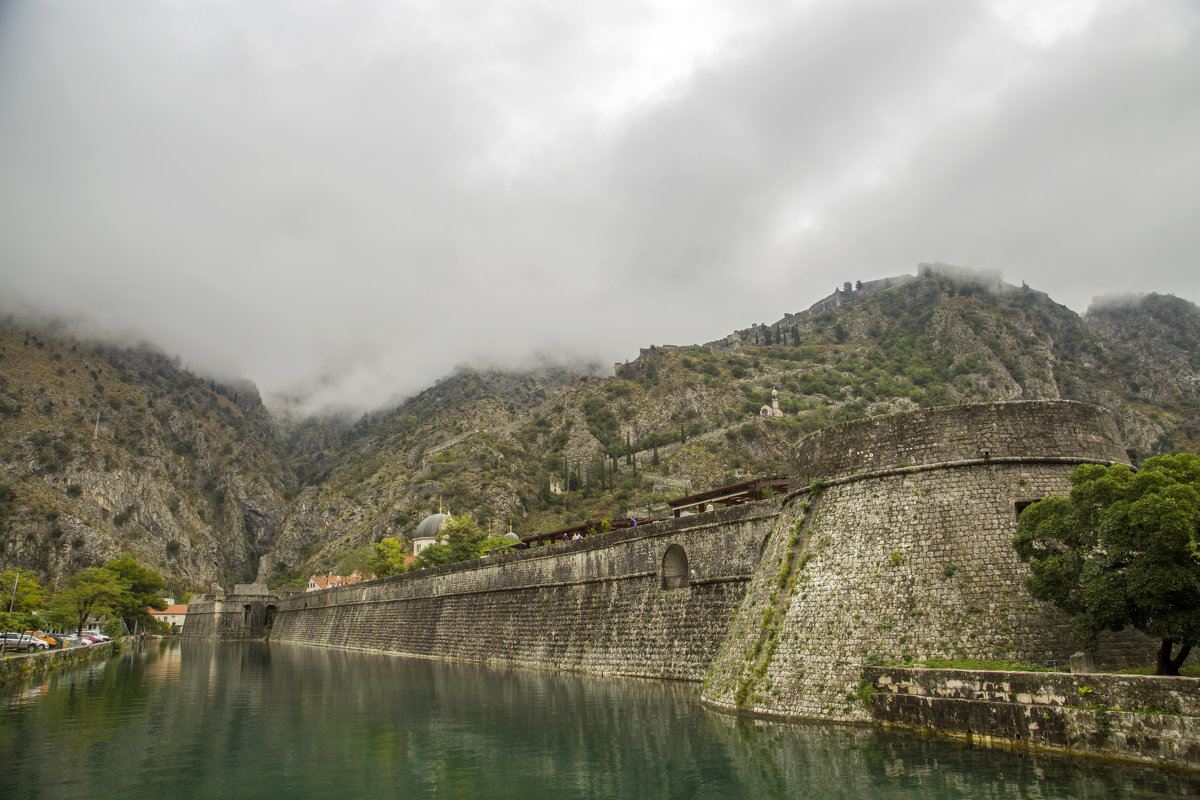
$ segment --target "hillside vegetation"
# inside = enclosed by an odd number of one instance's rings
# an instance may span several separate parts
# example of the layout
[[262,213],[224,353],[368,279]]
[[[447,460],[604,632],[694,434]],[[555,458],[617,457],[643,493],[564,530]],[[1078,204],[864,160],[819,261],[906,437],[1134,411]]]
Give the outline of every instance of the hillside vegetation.
[[124,348],[80,341],[64,333],[27,328],[10,320],[0,326],[0,476],[3,565],[34,569],[49,583],[85,567],[101,564],[127,551],[174,580],[178,589],[253,578],[296,484],[275,427],[252,384],[222,385],[196,376],[149,347]]
[[[291,420],[279,433],[251,386],[230,387],[204,381],[149,351],[96,347],[8,325],[0,354],[0,422],[8,444],[0,456],[0,477],[17,495],[6,508],[3,561],[50,572],[105,559],[119,547],[130,547],[166,574],[191,583],[259,578],[278,585],[364,561],[364,548],[386,537],[411,535],[419,519],[439,509],[472,516],[491,532],[540,533],[583,521],[662,512],[665,499],[750,478],[788,472],[791,450],[802,435],[834,423],[912,408],[976,401],[1065,398],[1097,403],[1115,412],[1127,443],[1141,456],[1197,447],[1200,309],[1176,297],[1151,295],[1093,309],[1083,318],[1039,292],[931,270],[927,274],[840,293],[822,310],[790,314],[773,324],[755,325],[700,347],[652,346],[605,378],[562,369],[523,373],[458,371],[395,408],[371,412],[352,424],[333,419]],[[775,389],[781,417],[760,417]],[[101,412],[100,438],[88,427]]]

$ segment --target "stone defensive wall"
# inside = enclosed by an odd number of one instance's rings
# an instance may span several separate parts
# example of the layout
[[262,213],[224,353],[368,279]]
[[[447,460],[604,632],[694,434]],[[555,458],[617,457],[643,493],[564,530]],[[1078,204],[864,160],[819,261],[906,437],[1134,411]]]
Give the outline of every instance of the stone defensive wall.
[[1073,753],[1081,753],[1193,768],[1200,767],[1200,696],[1195,678],[1156,676],[910,669],[896,667],[869,667],[864,670],[864,690],[861,695],[878,724],[952,736],[987,745],[1015,745]]
[[794,486],[803,487],[815,480],[826,484],[924,472],[952,467],[985,467],[997,464],[1067,465],[1072,468],[1084,463],[1129,464],[1129,456],[1121,442],[1115,419],[1107,412],[1092,405],[1070,401],[1027,401],[950,406],[871,418],[838,425],[817,432],[803,439],[797,448],[793,474]]
[[271,640],[426,657],[632,676],[655,677],[699,681],[706,674],[758,563],[763,544],[778,517],[783,500],[775,499],[545,546],[282,599],[270,633]]
[[[1070,493],[1069,474],[1082,463],[1130,464],[1111,414],[1081,402],[1053,401],[1002,403],[938,408],[846,423],[809,435],[796,448],[793,486],[808,487],[783,508],[729,634],[705,682],[702,700],[712,706],[767,715],[867,722],[873,718],[859,696],[864,665],[961,658],[1066,664],[1076,647],[1067,618],[1051,606],[1034,600],[1023,586],[1028,571],[1012,547],[1019,511],[1028,503],[1048,495]],[[1101,667],[1147,662],[1154,647],[1136,635],[1104,640],[1096,658]]]
[[[1043,496],[1070,493],[1069,475],[1079,464],[1130,464],[1112,415],[1097,407],[1063,400],[946,407],[855,421],[813,433],[796,446],[791,495],[399,576],[275,600],[260,587],[240,586],[228,597],[193,598],[183,635],[194,638],[252,638],[265,632],[276,641],[453,660],[703,682],[701,701],[718,709],[781,717],[915,726],[936,703],[966,701],[949,687],[899,692],[870,670],[941,658],[1066,665],[1077,648],[1067,616],[1029,596],[1023,582],[1029,572],[1012,547],[1020,511]],[[1095,662],[1102,669],[1147,664],[1157,647],[1138,633],[1102,638]],[[1116,719],[1065,701],[1057,725],[1073,737],[1092,713],[1091,738],[1118,731]],[[965,728],[983,735],[975,720],[986,712],[959,705],[945,719],[961,713]],[[1133,715],[1119,723],[1127,738],[1150,735]],[[998,741],[1017,740],[1003,725],[986,734]],[[1037,715],[1004,707],[1014,724]],[[1065,683],[1054,697],[1073,697]],[[1196,739],[1191,726],[1178,735]]]
[[269,629],[277,608],[277,596],[261,584],[238,584],[232,594],[195,595],[188,602],[186,620],[180,634],[182,638],[216,640],[261,639]]

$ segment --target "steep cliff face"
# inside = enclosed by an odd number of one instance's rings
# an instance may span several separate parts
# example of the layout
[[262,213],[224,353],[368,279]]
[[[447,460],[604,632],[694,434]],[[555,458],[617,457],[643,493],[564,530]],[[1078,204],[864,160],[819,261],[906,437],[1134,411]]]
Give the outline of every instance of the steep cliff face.
[[50,581],[128,551],[183,585],[200,586],[251,579],[277,530],[292,473],[283,460],[280,438],[254,387],[248,381],[226,386],[201,379],[152,349],[101,345],[5,323],[0,330],[0,481],[9,487],[11,498],[3,513],[3,561],[37,569]]
[[458,371],[394,408],[369,413],[353,423],[334,418],[300,420],[286,429],[286,445],[303,483],[301,491],[289,508],[266,560],[262,580],[305,577],[312,564],[333,568],[340,553],[365,546],[388,536],[403,535],[441,504],[452,513],[474,512],[488,527],[503,529],[510,517],[520,517],[519,498],[527,480],[524,471],[530,457],[514,436],[549,398],[559,398],[587,376],[565,368],[523,373]]
[[1117,355],[1113,368],[1131,392],[1157,406],[1146,412],[1161,422],[1160,438],[1154,448],[1164,451],[1195,450],[1200,442],[1200,308],[1190,302],[1168,295],[1149,294],[1138,298],[1102,302],[1089,309],[1085,317],[1088,329],[1112,347]]

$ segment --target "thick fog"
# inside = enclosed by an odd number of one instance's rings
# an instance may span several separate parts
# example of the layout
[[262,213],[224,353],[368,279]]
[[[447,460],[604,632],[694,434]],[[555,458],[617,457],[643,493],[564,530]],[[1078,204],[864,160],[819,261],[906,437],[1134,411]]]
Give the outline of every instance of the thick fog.
[[1096,294],[1156,291],[1200,299],[1200,5],[1186,0],[1029,2],[686,0],[592,3],[263,0],[12,0],[0,4],[0,307],[77,319],[82,326],[147,338],[201,372],[254,379],[269,402],[370,407],[420,389],[458,365],[624,361],[649,344],[701,342],[808,307],[843,282],[914,272],[918,262],[940,261],[999,271],[1009,283],[1027,282],[1081,313]]

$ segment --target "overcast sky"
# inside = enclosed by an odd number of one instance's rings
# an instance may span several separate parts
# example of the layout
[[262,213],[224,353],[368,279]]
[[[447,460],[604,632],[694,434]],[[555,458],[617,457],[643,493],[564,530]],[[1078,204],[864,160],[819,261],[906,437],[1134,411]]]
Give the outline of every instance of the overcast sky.
[[917,262],[940,261],[1000,271],[1010,283],[1025,281],[1081,313],[1097,294],[1154,291],[1200,300],[1200,5],[1192,0],[866,1],[680,0],[590,3],[506,0],[0,0],[0,307],[86,318],[99,327],[144,336],[200,372],[254,379],[267,400],[295,394],[311,409],[328,403],[368,408],[420,390],[461,363],[522,364],[532,359],[625,361],[650,344],[703,342],[807,307],[845,281],[914,272]]

